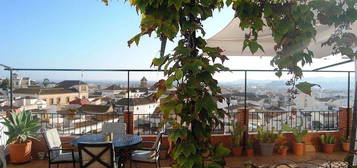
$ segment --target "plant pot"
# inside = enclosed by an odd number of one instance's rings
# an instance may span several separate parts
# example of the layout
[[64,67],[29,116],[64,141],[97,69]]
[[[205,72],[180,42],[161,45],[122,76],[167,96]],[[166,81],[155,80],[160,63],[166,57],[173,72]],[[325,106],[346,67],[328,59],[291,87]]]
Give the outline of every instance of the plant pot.
[[28,141],[25,143],[21,144],[17,144],[13,143],[9,144],[9,148],[10,160],[11,163],[23,163],[27,162],[31,160],[31,151],[32,141]]
[[328,153],[333,153],[335,144],[323,144],[323,152]]
[[234,156],[240,157],[241,156],[243,147],[232,147],[232,152]]
[[350,143],[346,142],[342,142],[342,147],[343,151],[348,152],[349,152],[350,148]]
[[254,156],[254,149],[246,149],[246,153],[248,157],[253,156]]
[[285,156],[287,155],[288,151],[288,149],[279,149],[279,151],[280,155]]
[[272,156],[275,144],[276,143],[260,143],[260,147],[261,153],[263,156]]
[[305,144],[303,143],[294,143],[293,148],[294,154],[300,156],[304,155],[305,151]]

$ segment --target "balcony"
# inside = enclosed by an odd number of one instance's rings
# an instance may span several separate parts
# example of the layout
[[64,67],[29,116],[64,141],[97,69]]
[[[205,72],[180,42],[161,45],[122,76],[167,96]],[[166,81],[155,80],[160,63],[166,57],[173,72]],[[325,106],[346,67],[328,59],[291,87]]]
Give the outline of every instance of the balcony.
[[[280,79],[267,84],[260,84],[253,78],[258,74],[274,74],[270,71],[233,70],[231,76],[241,76],[240,80],[233,82],[222,83],[223,94],[226,98],[225,102],[217,105],[230,113],[222,119],[222,125],[217,126],[213,131],[212,143],[222,142],[229,149],[232,145],[230,134],[231,120],[236,121],[248,127],[248,133],[250,137],[255,137],[258,126],[268,130],[280,130],[284,124],[294,127],[302,124],[309,132],[303,140],[307,143],[306,156],[297,156],[292,154],[292,143],[294,139],[291,133],[286,132],[284,144],[290,147],[288,156],[281,156],[275,151],[275,155],[267,157],[260,156],[259,147],[255,144],[255,157],[248,157],[244,155],[240,157],[230,156],[226,158],[227,167],[239,167],[249,160],[256,165],[273,165],[286,163],[295,164],[310,161],[320,165],[332,160],[342,161],[347,153],[342,152],[339,140],[333,154],[322,153],[320,148],[319,135],[327,133],[337,136],[349,136],[351,124],[348,120],[351,115],[351,103],[353,99],[351,95],[350,72],[341,71],[305,72],[329,76],[329,74],[338,74],[349,78],[339,78],[342,82],[342,90],[313,90],[315,92],[326,96],[313,95],[314,100],[307,96],[302,97],[294,105],[290,105],[285,94],[286,90]],[[77,73],[81,78],[71,87],[66,90],[52,89],[51,83],[44,86],[39,82],[36,92],[48,93],[55,92],[67,95],[63,96],[53,97],[46,96],[36,98],[32,92],[23,93],[32,86],[13,86],[13,91],[11,96],[15,100],[12,108],[31,110],[33,115],[38,117],[43,128],[56,128],[59,132],[63,142],[69,142],[74,138],[84,134],[100,133],[103,122],[125,122],[127,126],[127,133],[139,135],[145,140],[153,140],[159,129],[159,124],[162,120],[162,115],[159,110],[159,104],[146,98],[156,91],[151,88],[154,81],[162,77],[162,71],[146,70],[87,70],[71,69],[67,70],[45,69],[13,69],[19,74],[39,75],[44,78],[48,71],[58,74]],[[34,160],[29,163],[21,165],[14,165],[10,164],[9,168],[22,167],[47,167],[47,160],[39,160],[37,154],[46,150],[42,138],[40,142],[34,141],[32,152]],[[94,73],[114,74],[120,78],[113,82],[109,82],[105,85],[91,79],[87,76],[94,76]],[[163,144],[163,153],[167,152],[171,145],[164,135]],[[172,162],[168,156],[161,162],[163,167],[170,167]],[[139,81],[143,75],[150,80],[145,83]],[[39,104],[27,105],[34,99],[39,100]],[[5,143],[5,136],[1,136],[1,145]],[[308,101],[315,100],[316,105]],[[54,87],[62,82],[55,82]],[[107,86],[100,89],[100,85]],[[227,74],[232,72],[221,72]],[[88,78],[84,80],[83,75]],[[142,167],[151,167],[146,165]]]

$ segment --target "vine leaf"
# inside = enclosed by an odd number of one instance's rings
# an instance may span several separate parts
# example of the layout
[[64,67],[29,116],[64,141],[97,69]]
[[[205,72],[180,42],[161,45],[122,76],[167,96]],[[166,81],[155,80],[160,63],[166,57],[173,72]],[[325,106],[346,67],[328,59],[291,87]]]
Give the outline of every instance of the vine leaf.
[[317,86],[321,88],[322,87],[318,84],[315,84],[307,82],[301,82],[297,84],[296,87],[298,89],[304,93],[310,95],[311,97],[311,88],[315,86]]

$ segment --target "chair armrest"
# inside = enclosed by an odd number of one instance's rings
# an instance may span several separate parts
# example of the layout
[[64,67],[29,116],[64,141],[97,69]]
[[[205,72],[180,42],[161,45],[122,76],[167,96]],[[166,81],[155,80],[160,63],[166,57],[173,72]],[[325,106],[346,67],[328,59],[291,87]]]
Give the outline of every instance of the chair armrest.
[[155,149],[153,148],[136,148],[133,150],[138,150],[151,151],[155,151]]
[[156,142],[154,141],[143,141],[140,143],[144,144],[142,143],[147,143],[154,144]]
[[73,149],[67,148],[52,148],[54,149],[49,149],[49,151],[75,151]]

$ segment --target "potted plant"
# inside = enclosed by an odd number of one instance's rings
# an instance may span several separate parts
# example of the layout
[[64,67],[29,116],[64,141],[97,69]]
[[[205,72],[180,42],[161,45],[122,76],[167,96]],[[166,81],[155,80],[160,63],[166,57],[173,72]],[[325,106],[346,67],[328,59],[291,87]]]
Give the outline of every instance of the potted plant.
[[253,156],[254,154],[254,143],[252,139],[250,138],[249,137],[246,145],[246,152],[247,156]]
[[347,152],[351,149],[350,148],[349,138],[346,138],[342,136],[341,135],[340,140],[342,144],[342,147],[343,151]]
[[282,136],[281,131],[275,132],[274,126],[271,130],[263,130],[263,128],[259,127],[257,129],[258,133],[257,134],[257,138],[259,141],[261,153],[264,156],[272,156],[276,140]]
[[285,145],[281,145],[280,147],[279,145],[279,150],[278,150],[280,155],[285,156],[287,155],[289,147]]
[[332,153],[334,151],[335,141],[335,137],[331,134],[324,134],[320,136],[321,144],[322,142],[323,152],[328,153]]
[[10,160],[11,163],[22,163],[30,161],[31,157],[31,149],[32,143],[31,139],[37,139],[35,133],[42,127],[38,124],[40,120],[36,117],[33,117],[29,111],[25,111],[18,114],[12,112],[9,118],[4,118],[4,122],[1,123],[7,127],[7,131],[5,133],[8,137],[7,143],[9,148]]
[[231,126],[232,146],[232,152],[234,155],[235,156],[241,156],[242,151],[243,147],[241,146],[241,142],[244,135],[245,130],[246,132],[246,127],[240,125],[239,123],[232,120],[231,122]]
[[287,125],[284,125],[283,128],[284,131],[292,132],[296,139],[296,143],[295,141],[293,145],[293,150],[295,155],[300,155],[298,156],[304,155],[305,151],[305,144],[302,140],[305,135],[307,135],[308,131],[305,129],[303,129],[303,123],[301,123],[301,125],[293,128]]

